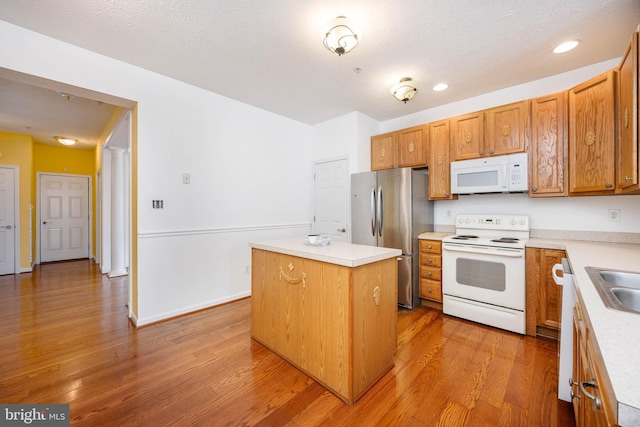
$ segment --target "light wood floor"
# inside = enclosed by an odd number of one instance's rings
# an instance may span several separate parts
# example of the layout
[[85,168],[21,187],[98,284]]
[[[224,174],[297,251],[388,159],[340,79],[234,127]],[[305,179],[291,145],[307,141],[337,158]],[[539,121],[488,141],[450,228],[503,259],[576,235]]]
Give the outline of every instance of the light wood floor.
[[352,407],[347,405],[267,349],[249,338],[250,299],[243,300],[137,329],[128,322],[126,304],[128,291],[126,279],[110,280],[100,275],[94,263],[85,260],[39,266],[34,273],[0,277],[0,403],[70,403],[71,426],[221,426],[225,425],[300,426],[575,426],[570,405],[556,399],[557,351],[555,342],[525,337],[443,315],[431,309],[401,310],[398,315],[398,344],[394,368]]

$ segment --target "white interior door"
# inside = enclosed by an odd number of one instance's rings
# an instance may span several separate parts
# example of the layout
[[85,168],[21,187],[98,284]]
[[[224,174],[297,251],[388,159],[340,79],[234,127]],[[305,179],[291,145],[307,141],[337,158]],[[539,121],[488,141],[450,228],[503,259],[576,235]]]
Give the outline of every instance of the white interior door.
[[56,261],[71,259],[85,258],[89,257],[89,178],[79,176],[51,175],[41,174],[40,179],[40,255],[41,262]]
[[331,236],[332,241],[349,242],[347,230],[349,211],[349,180],[348,159],[341,159],[339,160],[316,163],[314,172],[315,176],[315,201],[314,232],[320,234],[327,234]]
[[15,274],[15,235],[16,231],[15,224],[15,170],[11,168],[0,168],[0,275]]

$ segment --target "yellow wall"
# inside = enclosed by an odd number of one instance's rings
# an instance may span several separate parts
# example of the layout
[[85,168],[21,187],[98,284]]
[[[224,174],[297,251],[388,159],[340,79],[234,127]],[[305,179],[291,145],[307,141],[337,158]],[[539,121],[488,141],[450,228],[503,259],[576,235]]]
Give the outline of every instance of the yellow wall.
[[71,147],[40,144],[35,143],[34,146],[34,172],[33,176],[34,184],[36,181],[36,174],[44,172],[64,174],[86,175],[91,177],[91,215],[92,219],[91,226],[92,239],[91,256],[95,256],[95,242],[96,238],[95,231],[95,199],[96,191],[95,174],[96,170],[95,161],[95,152],[91,150],[75,149]]
[[[19,197],[20,211],[20,270],[28,270],[32,268],[30,262],[30,249],[29,232],[34,223],[32,223],[30,228],[29,215],[29,208],[35,198],[35,186],[33,186],[33,157],[34,143],[32,137],[28,135],[17,134],[5,132],[0,132],[0,153],[2,153],[0,160],[1,165],[19,166],[19,181],[20,193]],[[35,219],[35,209],[33,215]]]

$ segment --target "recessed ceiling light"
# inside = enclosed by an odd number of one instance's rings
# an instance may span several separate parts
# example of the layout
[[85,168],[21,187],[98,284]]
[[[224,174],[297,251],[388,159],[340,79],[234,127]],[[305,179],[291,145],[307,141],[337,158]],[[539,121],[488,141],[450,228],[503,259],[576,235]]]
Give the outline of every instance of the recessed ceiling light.
[[571,50],[575,48],[580,42],[579,40],[571,40],[573,41],[568,41],[561,44],[556,47],[553,51],[555,53],[563,53]]
[[74,145],[77,141],[76,139],[59,136],[55,136],[54,138],[61,144],[68,146]]
[[442,83],[435,85],[433,88],[434,91],[442,91],[448,88],[448,84],[444,83]]

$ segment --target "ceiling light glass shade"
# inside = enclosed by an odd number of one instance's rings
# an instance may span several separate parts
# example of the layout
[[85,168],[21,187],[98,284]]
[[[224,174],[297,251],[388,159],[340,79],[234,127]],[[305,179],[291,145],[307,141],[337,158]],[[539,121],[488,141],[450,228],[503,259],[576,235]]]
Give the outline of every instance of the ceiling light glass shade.
[[401,79],[399,83],[392,86],[391,89],[391,93],[396,99],[405,103],[413,97],[417,91],[417,84],[410,78],[406,77]]
[[553,51],[555,53],[563,53],[571,50],[575,48],[580,42],[579,40],[574,40],[566,42],[565,42],[557,46]]
[[60,143],[66,146],[70,146],[75,144],[77,141],[76,139],[58,136],[53,137]]
[[355,48],[359,42],[361,36],[351,21],[343,16],[340,16],[328,22],[323,33],[323,43],[326,48],[340,56],[349,52]]

